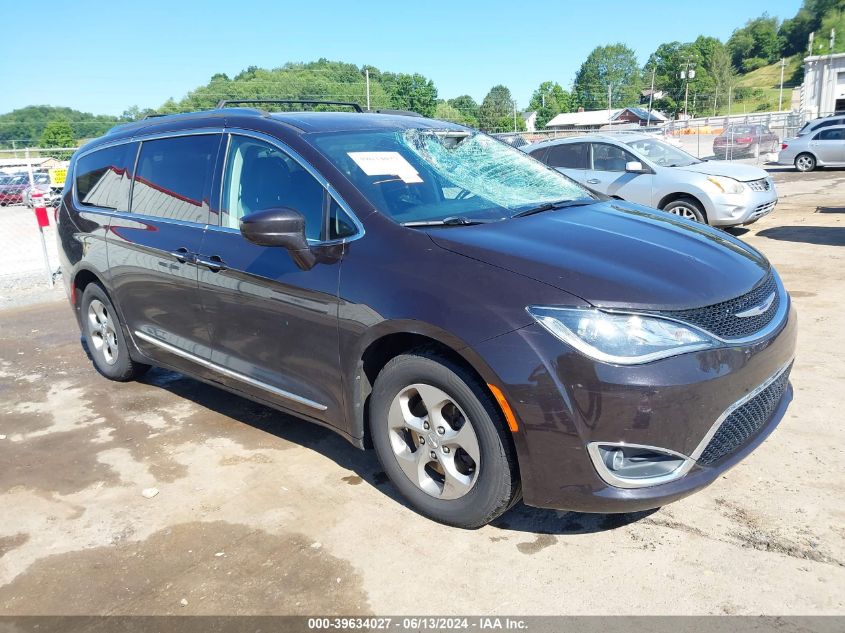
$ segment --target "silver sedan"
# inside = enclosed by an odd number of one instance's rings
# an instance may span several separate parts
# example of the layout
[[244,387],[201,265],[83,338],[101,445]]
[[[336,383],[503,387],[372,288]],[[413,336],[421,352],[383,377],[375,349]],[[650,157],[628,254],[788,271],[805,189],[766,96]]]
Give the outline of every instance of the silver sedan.
[[798,171],[807,172],[811,171],[818,167],[840,167],[845,166],[845,125],[838,125],[826,127],[814,132],[794,138],[784,139],[777,160],[778,164],[787,165],[794,165]]

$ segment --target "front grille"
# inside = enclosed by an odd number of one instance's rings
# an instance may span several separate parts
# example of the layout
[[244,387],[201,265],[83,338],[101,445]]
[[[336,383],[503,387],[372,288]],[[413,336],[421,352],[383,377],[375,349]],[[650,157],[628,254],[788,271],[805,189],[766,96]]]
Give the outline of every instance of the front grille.
[[757,207],[748,220],[753,220],[758,219],[771,212],[774,208],[776,204],[776,200],[771,202],[762,204]]
[[[723,339],[743,338],[758,332],[770,323],[778,309],[781,299],[774,276],[771,271],[762,283],[746,294],[733,299],[706,307],[674,311],[661,311],[659,314],[690,323]],[[768,310],[759,315],[742,317],[736,315],[764,303],[774,293],[775,297]]]
[[771,189],[771,183],[768,178],[759,179],[747,182],[746,183],[749,188],[754,191],[767,191]]
[[700,464],[709,465],[732,453],[741,447],[769,420],[780,402],[786,390],[792,365],[790,364],[772,383],[752,398],[734,410],[726,417],[697,460]]

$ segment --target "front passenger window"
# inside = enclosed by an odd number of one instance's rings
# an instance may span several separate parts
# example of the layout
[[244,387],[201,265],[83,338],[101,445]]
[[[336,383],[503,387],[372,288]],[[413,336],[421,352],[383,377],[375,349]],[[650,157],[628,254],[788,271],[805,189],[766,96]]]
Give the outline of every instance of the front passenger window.
[[324,188],[306,169],[281,150],[263,141],[239,135],[232,135],[224,175],[221,210],[223,227],[238,228],[240,219],[247,214],[272,208],[287,207],[298,211],[305,219],[305,230],[307,239],[321,240],[323,217]]
[[638,161],[631,154],[619,147],[613,145],[603,144],[593,144],[593,170],[602,171],[625,172],[626,168],[626,163],[630,161]]

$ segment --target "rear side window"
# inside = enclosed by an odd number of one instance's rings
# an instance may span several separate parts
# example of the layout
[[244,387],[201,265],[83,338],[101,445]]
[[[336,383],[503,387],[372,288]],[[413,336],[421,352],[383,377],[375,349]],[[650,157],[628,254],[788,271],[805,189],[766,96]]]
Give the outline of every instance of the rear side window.
[[544,161],[544,156],[547,150],[546,146],[541,148],[530,151],[529,155],[537,160]]
[[554,167],[576,169],[587,169],[588,161],[588,145],[584,143],[568,143],[553,146],[549,149],[549,153],[546,159],[547,164]]
[[127,143],[95,151],[78,159],[75,169],[75,180],[77,199],[81,205],[123,211],[128,210],[131,173],[137,150],[137,143]]
[[213,170],[220,138],[220,135],[195,135],[146,141],[142,143],[132,193],[131,212],[195,223],[206,223],[208,219],[208,206],[206,196]]
[[832,140],[838,141],[845,140],[845,129],[841,129],[832,129],[824,130],[817,134],[816,139],[821,140],[833,141]]

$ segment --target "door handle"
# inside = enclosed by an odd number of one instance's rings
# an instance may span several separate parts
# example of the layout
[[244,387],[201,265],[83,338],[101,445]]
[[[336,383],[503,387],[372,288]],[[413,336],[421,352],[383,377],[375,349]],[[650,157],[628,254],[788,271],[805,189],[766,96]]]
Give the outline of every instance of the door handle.
[[175,251],[170,252],[170,255],[174,258],[180,263],[194,262],[195,255],[189,252],[187,248],[181,247]]
[[588,179],[586,182],[589,184],[599,184],[601,181],[599,179],[593,178],[592,179]]
[[197,256],[194,261],[195,264],[208,268],[212,272],[219,272],[228,269],[220,256],[214,255],[207,258],[201,256]]

